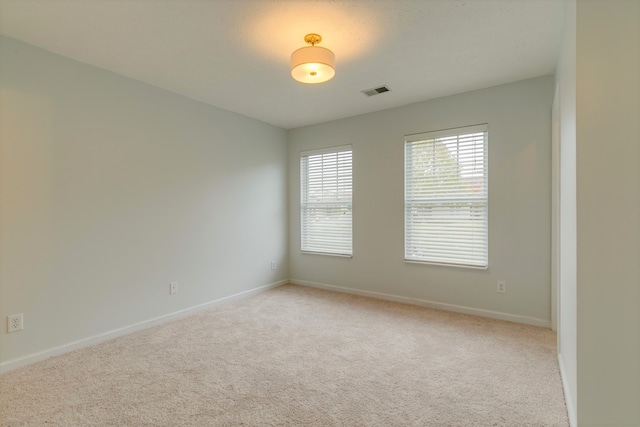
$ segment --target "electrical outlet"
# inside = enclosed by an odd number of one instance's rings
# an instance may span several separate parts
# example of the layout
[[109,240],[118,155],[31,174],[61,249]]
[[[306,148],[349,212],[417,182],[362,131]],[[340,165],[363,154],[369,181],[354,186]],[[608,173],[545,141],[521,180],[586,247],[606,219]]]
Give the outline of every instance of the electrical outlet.
[[23,313],[18,313],[20,314],[16,314],[7,316],[7,332],[10,333],[19,331],[23,330]]
[[504,281],[498,281],[497,284],[497,292],[500,293],[506,293],[506,282]]
[[277,267],[276,261],[271,261],[271,270],[276,270],[276,265]]
[[178,291],[178,282],[171,282],[170,285],[170,295],[173,295],[177,293]]

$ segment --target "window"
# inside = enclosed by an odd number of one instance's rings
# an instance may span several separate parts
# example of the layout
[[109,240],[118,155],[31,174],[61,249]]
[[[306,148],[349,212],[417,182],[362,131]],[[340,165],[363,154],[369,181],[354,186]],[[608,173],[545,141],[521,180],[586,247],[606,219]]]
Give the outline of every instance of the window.
[[301,251],[308,252],[347,256],[352,256],[352,152],[351,145],[301,153]]
[[406,136],[405,141],[405,260],[449,265],[488,268],[488,201],[487,178],[487,124]]

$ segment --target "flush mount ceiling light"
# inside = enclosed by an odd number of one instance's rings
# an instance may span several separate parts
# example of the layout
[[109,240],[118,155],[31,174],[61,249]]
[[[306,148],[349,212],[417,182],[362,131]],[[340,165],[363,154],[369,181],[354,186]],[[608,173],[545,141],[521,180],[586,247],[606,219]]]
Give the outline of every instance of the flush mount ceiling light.
[[291,76],[297,81],[302,83],[311,84],[323,83],[333,78],[335,74],[335,54],[330,50],[322,47],[316,46],[323,38],[317,34],[307,34],[303,40],[312,46],[309,46],[298,49],[291,54]]

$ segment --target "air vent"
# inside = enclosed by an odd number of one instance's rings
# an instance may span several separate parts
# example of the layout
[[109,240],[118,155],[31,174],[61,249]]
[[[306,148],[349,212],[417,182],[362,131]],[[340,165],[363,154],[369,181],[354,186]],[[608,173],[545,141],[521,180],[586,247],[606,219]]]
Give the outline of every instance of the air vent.
[[389,92],[390,90],[389,88],[385,86],[381,86],[381,87],[374,88],[361,91],[364,94],[369,97],[372,96],[380,94],[385,92]]

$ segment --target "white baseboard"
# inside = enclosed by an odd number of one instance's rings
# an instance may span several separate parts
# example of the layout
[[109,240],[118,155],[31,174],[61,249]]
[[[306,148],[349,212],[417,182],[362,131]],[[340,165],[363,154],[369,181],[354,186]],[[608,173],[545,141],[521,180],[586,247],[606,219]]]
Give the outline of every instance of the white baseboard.
[[306,281],[297,279],[290,279],[289,283],[335,291],[385,300],[438,309],[474,315],[542,327],[550,328],[551,324],[550,320],[517,315],[506,313],[475,308],[431,301],[422,299],[406,297],[383,293],[343,287]]
[[44,360],[48,358],[112,339],[173,320],[177,319],[220,305],[236,300],[249,297],[273,288],[289,283],[288,279],[266,285],[221,298],[151,319],[82,339],[15,359],[0,363],[0,373],[8,371]]
[[577,416],[576,409],[572,395],[569,388],[566,376],[566,372],[563,360],[560,354],[558,354],[558,362],[562,385],[566,404],[569,422],[570,427],[577,427]]
[[[343,287],[295,279],[280,281],[211,301],[158,317],[72,342],[15,359],[0,363],[0,373],[8,371],[47,359],[47,358],[109,340],[140,330],[144,329],[202,311],[212,307],[243,298],[249,297],[287,283],[324,289],[415,305],[503,320],[550,328],[551,324],[549,320],[528,317],[480,309],[400,296],[389,294]],[[570,402],[567,395],[567,404],[569,409]],[[570,408],[569,415],[571,420],[572,413]]]

